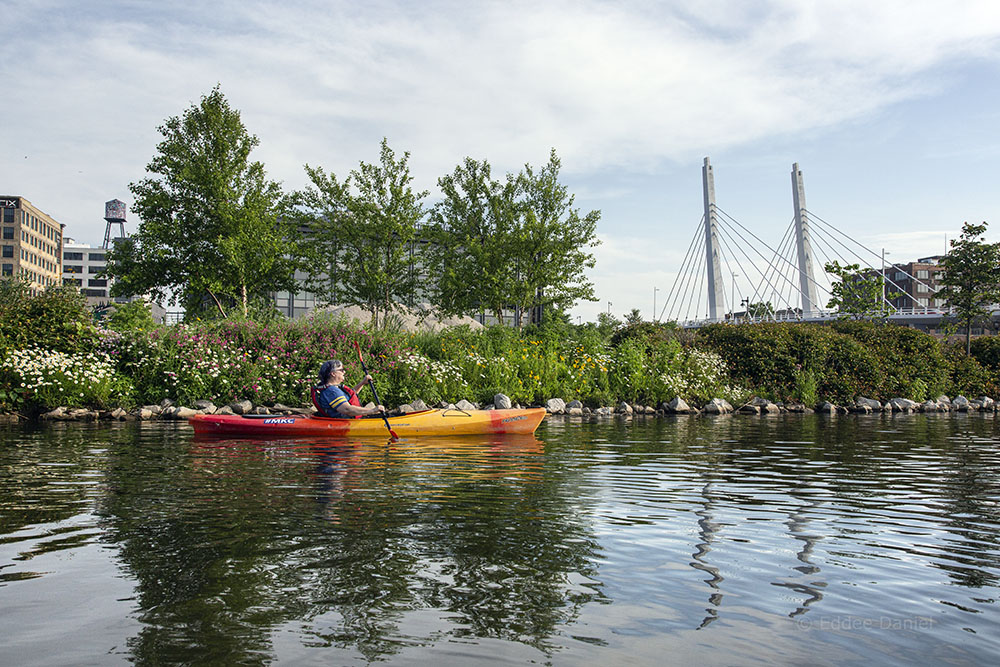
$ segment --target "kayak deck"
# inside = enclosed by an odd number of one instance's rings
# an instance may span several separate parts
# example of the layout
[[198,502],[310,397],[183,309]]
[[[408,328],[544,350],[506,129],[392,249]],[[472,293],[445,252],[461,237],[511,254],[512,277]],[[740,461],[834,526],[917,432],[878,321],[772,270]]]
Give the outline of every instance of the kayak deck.
[[[279,437],[315,436],[332,437],[386,437],[389,433],[382,418],[344,419],[312,416],[252,415],[195,415],[188,420],[197,434]],[[389,426],[400,436],[421,435],[425,436],[477,434],[529,434],[534,432],[546,414],[545,408],[501,410],[426,410],[388,418]]]

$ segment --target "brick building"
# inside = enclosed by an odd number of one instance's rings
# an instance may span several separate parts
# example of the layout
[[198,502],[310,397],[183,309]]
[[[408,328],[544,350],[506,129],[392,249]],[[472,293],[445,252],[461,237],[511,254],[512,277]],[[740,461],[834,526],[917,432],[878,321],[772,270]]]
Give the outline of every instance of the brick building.
[[25,279],[33,291],[40,291],[50,285],[60,284],[62,280],[62,263],[63,225],[39,209],[24,197],[8,195],[0,197],[0,277],[20,277]]

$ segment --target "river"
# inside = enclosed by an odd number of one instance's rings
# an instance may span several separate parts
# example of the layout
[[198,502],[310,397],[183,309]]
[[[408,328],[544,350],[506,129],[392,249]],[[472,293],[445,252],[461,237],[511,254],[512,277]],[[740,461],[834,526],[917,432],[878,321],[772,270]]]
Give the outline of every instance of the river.
[[196,439],[185,423],[0,425],[0,665],[139,664],[540,664],[567,665],[1000,664],[1000,432],[991,414],[884,416],[692,417],[596,421],[548,417],[534,436],[349,442]]

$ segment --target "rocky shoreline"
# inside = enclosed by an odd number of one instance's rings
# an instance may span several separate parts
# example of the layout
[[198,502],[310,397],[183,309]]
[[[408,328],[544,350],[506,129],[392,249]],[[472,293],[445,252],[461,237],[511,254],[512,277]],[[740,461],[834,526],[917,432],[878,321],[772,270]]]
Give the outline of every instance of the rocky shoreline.
[[[836,405],[827,401],[811,407],[798,403],[775,403],[757,396],[736,408],[724,399],[713,399],[701,407],[693,407],[679,397],[658,407],[620,402],[615,406],[589,408],[576,400],[567,402],[559,398],[548,399],[543,406],[549,414],[579,416],[614,417],[644,415],[657,416],[680,415],[772,415],[788,413],[808,414],[943,413],[997,412],[1000,403],[985,395],[970,399],[960,395],[953,399],[943,396],[920,403],[906,398],[894,398],[884,403],[860,395],[850,405]],[[182,421],[199,414],[236,414],[310,415],[316,413],[312,407],[297,407],[280,404],[256,405],[247,400],[233,402],[220,407],[208,400],[196,401],[193,406],[180,406],[170,399],[164,399],[160,404],[143,406],[132,410],[118,408],[110,410],[59,407],[38,416],[40,421],[140,421],[169,420]],[[441,403],[434,407],[459,410],[504,409],[523,406],[512,404],[507,396],[498,393],[491,404],[481,405],[464,400],[454,403]],[[389,412],[390,416],[424,410],[430,407],[418,399]],[[0,414],[1,422],[31,421],[28,417],[18,414]]]

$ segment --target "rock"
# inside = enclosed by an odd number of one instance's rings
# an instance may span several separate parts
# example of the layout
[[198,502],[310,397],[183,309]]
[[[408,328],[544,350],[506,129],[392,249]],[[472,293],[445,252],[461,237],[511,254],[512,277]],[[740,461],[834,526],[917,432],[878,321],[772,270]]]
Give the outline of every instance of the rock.
[[566,409],[569,410],[576,408],[582,409],[584,407],[581,401],[574,399],[567,403],[566,404]]
[[733,406],[723,399],[713,398],[709,403],[704,406],[703,411],[709,414],[726,414],[734,412]]
[[411,404],[404,404],[399,406],[398,410],[400,414],[406,414],[411,413],[416,411]]
[[409,404],[413,407],[413,411],[423,411],[429,409],[425,402],[418,398]]
[[511,409],[512,405],[510,398],[504,394],[499,393],[494,396],[494,405],[496,409]]
[[690,406],[681,398],[678,396],[668,403],[664,403],[662,407],[663,411],[669,414],[687,414],[692,411]]
[[965,397],[960,395],[951,401],[952,408],[958,411],[963,412],[968,411],[969,407],[969,400]]
[[944,395],[939,395],[935,400],[939,405],[944,404],[951,405],[952,401],[948,396]]
[[232,415],[236,414],[230,406],[226,405],[219,408],[218,409],[215,414],[222,415]]
[[65,420],[67,417],[66,408],[63,406],[59,406],[52,410],[41,415],[42,420]]
[[931,412],[939,412],[943,410],[940,404],[935,401],[929,399],[920,405],[919,408],[921,411],[926,413]]
[[160,405],[147,405],[140,408],[151,412],[153,416],[159,416],[163,409]]
[[762,409],[756,405],[750,404],[748,403],[738,408],[737,412],[744,414],[752,414],[759,415]]
[[548,413],[553,414],[565,414],[566,403],[560,398],[552,398],[547,401],[546,402],[545,406]]
[[583,415],[588,416],[586,415],[591,415],[593,411],[589,407],[583,406],[582,411]]
[[191,408],[178,406],[174,411],[173,418],[177,420],[186,420],[198,414],[204,414],[200,412]]
[[128,413],[123,409],[119,407],[110,412],[110,418],[121,421],[126,419]]
[[805,413],[808,409],[804,404],[798,403],[789,403],[784,405],[784,409],[790,413]]
[[146,421],[151,420],[155,416],[153,412],[146,407],[138,409],[135,413],[136,418],[142,421]]
[[873,410],[871,406],[866,404],[855,404],[855,405],[847,407],[848,412],[858,414],[872,414]]
[[857,396],[855,400],[856,406],[864,407],[868,408],[868,413],[875,412],[880,412],[883,410],[883,406],[879,401],[861,396]]
[[592,413],[598,416],[613,416],[614,412],[613,408],[609,407],[599,407]]
[[816,408],[816,413],[827,414],[838,414],[837,406],[829,402],[824,402],[819,404]]
[[241,401],[234,401],[227,406],[232,412],[234,414],[240,415],[249,414],[253,408],[253,404],[248,400]]
[[622,401],[616,406],[615,412],[619,414],[631,415],[634,413],[634,409],[626,402]]
[[166,398],[164,398],[159,404],[161,408],[167,408],[175,405],[175,403],[172,399]]
[[[272,413],[267,407],[263,406],[259,406],[252,409],[249,414],[253,414],[268,415]],[[243,414],[248,414],[247,412]]]
[[917,403],[909,399],[897,397],[890,400],[886,405],[887,408],[894,412],[914,412],[919,407]]
[[477,406],[469,401],[464,399],[462,399],[456,404],[456,408],[465,411],[478,410]]
[[214,414],[218,409],[211,400],[196,400],[193,405],[194,408],[200,410],[205,414]]
[[92,421],[97,419],[97,413],[98,412],[82,408],[68,410],[67,416],[69,419],[83,421]]
[[981,409],[986,411],[990,411],[994,410],[996,405],[995,401],[991,398],[984,395],[976,399],[981,405]]
[[161,410],[160,417],[164,419],[173,419],[176,412],[178,408],[174,406],[167,406]]
[[566,414],[574,416],[582,416],[584,413],[582,407],[567,407]]

